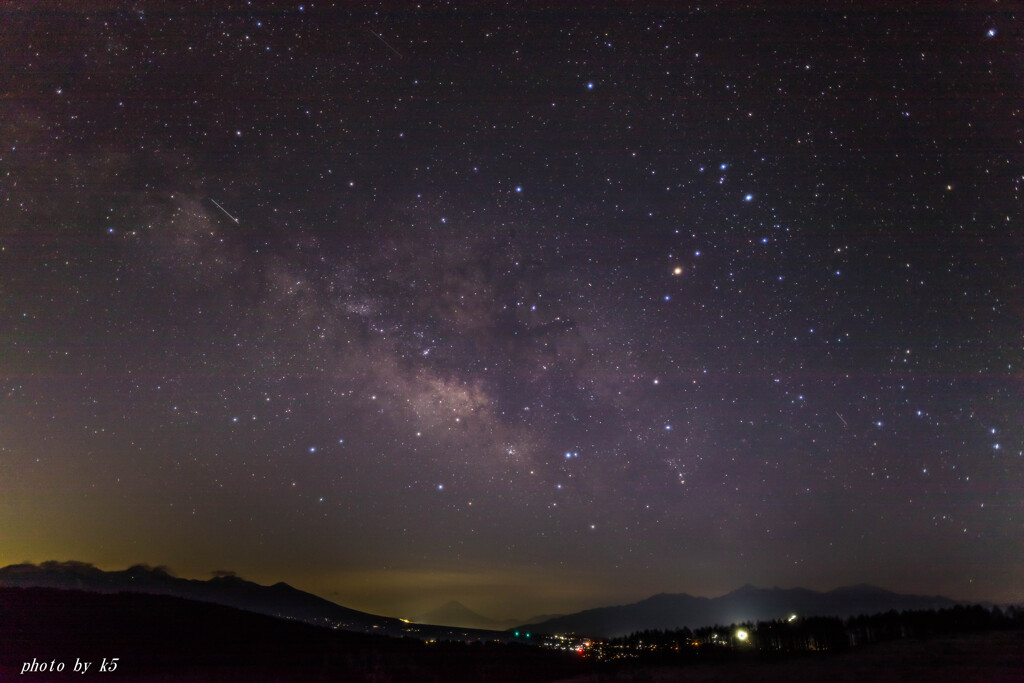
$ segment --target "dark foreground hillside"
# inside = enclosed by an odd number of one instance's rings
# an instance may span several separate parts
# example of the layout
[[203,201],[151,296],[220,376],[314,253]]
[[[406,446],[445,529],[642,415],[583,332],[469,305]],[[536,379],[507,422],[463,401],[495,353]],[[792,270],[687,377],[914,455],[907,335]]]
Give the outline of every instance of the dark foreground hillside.
[[[773,656],[735,653],[727,657],[705,657],[672,663],[661,653],[625,661],[590,661],[575,655],[518,644],[429,642],[340,631],[176,597],[135,593],[102,594],[49,588],[0,588],[0,681],[76,681],[75,667],[89,662],[86,677],[130,681],[290,681],[457,682],[461,681],[611,683],[688,681],[694,683],[757,681],[768,683],[787,681],[841,683],[915,681],[970,683],[1024,682],[1024,629],[1000,630],[906,638],[835,651]],[[118,658],[114,671],[101,672],[100,666]],[[35,669],[21,674],[27,663]]]
[[855,648],[839,653],[804,654],[777,658],[750,657],[705,664],[652,665],[634,662],[566,679],[563,683],[739,683],[865,683],[1019,683],[1024,680],[1024,631],[1012,630],[970,634],[909,638]]
[[[0,588],[0,680],[51,681],[76,680],[75,664],[90,662],[86,676],[135,681],[410,681],[550,681],[585,673],[587,665],[570,655],[519,645],[491,644],[435,643],[337,631],[214,605],[165,596],[132,593],[100,594],[43,588]],[[104,661],[117,657],[115,671],[99,672]],[[33,661],[47,671],[20,672]],[[63,671],[47,670],[63,663]]]

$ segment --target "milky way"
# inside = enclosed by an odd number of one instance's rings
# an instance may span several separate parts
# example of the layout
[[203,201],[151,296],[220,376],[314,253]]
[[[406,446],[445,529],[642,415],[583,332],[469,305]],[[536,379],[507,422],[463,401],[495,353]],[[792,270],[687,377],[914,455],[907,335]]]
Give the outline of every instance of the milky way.
[[0,563],[73,558],[113,569],[144,561],[200,578],[222,568],[262,582],[285,581],[353,607],[408,617],[455,598],[496,617],[520,617],[634,600],[660,591],[715,595],[745,583],[825,589],[858,582],[969,599],[1020,600],[1024,485],[1021,104],[1021,17],[999,4],[968,11],[633,8],[540,4],[518,11],[497,4],[342,6],[283,4],[187,10],[146,2],[128,10],[39,8],[29,3],[3,10],[0,178],[0,389]]

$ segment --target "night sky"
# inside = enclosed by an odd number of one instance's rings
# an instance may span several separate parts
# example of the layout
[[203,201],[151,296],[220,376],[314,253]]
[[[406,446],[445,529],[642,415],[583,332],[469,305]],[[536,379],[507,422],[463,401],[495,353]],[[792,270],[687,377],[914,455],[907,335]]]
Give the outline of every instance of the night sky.
[[843,4],[841,9],[651,4],[329,3],[282,4],[6,3],[0,19],[0,564],[75,559],[113,570],[143,562],[198,579],[224,569],[263,583],[283,581],[356,609],[409,618],[455,598],[490,617],[520,618],[638,600],[660,591],[716,596],[745,584],[822,589],[865,582],[900,591],[999,601],[1024,600],[1024,35],[1020,3]]

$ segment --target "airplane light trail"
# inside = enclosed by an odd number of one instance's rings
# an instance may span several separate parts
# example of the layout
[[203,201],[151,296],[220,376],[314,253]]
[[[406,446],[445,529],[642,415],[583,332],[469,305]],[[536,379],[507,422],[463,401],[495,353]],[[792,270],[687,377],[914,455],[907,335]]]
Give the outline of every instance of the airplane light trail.
[[211,198],[211,202],[215,204],[217,207],[219,209],[232,220],[237,224],[240,223],[239,219],[233,216],[222,206],[217,202]]

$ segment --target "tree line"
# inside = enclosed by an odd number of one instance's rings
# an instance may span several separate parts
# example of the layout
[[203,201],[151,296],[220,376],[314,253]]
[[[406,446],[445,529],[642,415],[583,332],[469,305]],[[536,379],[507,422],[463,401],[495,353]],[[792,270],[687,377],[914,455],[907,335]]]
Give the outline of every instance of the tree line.
[[738,656],[744,653],[779,654],[824,651],[840,651],[853,647],[905,638],[981,633],[1000,630],[1024,629],[1024,606],[1014,606],[1009,608],[958,605],[950,608],[926,610],[891,611],[872,615],[861,615],[844,619],[836,617],[794,617],[771,621],[746,622],[727,626],[716,625],[696,629],[646,630],[595,645],[603,658],[641,657],[646,659],[707,658],[721,658]]

